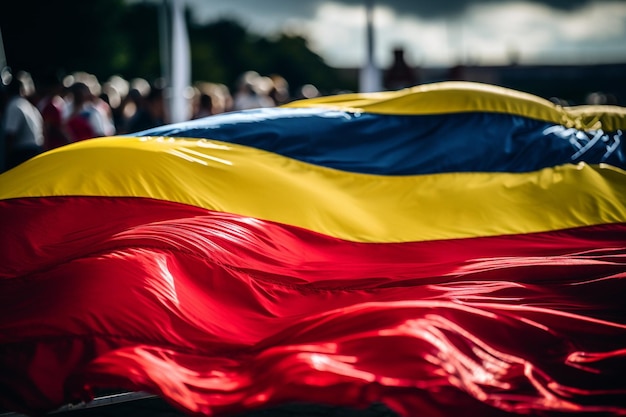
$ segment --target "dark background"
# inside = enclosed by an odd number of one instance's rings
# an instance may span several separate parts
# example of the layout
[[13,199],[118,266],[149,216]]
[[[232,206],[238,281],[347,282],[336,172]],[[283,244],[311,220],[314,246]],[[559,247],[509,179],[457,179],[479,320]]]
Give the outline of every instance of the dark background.
[[[0,12],[0,25],[8,66],[15,72],[22,70],[30,72],[36,82],[53,77],[60,78],[77,70],[94,74],[101,82],[114,74],[129,79],[140,77],[151,81],[161,76],[158,6],[150,2],[128,4],[122,0],[18,0],[4,3]],[[286,79],[293,91],[304,84],[313,84],[324,94],[358,90],[358,68],[332,68],[318,55],[309,49],[306,38],[285,34],[270,38],[255,35],[235,20],[221,20],[206,24],[195,23],[188,12],[187,17],[192,59],[192,80],[224,84],[233,90],[239,76],[245,71],[254,70],[263,75],[279,74]],[[455,79],[490,83],[524,91],[567,104],[587,104],[590,94],[606,104],[626,105],[626,63],[586,65],[520,65],[512,63],[504,66],[462,66],[451,68],[428,68],[412,67],[417,84]]]

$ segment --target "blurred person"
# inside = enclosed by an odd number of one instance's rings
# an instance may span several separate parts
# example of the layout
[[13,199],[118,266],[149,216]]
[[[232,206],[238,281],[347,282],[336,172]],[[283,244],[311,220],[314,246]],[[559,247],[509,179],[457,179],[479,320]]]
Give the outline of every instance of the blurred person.
[[209,89],[212,100],[213,110],[214,114],[218,114],[230,111],[233,109],[233,98],[228,87],[224,84],[218,83],[209,83]]
[[127,118],[125,113],[126,109],[125,106],[128,101],[128,97],[130,90],[131,84],[128,80],[118,75],[113,75],[107,80],[106,84],[119,95],[119,104],[114,107],[114,103],[111,103],[111,106],[113,114],[113,120],[118,133],[122,131]]
[[135,78],[128,82],[128,90],[120,106],[121,120],[118,128],[118,132],[123,133],[129,133],[127,127],[130,119],[137,113],[138,109],[144,107],[146,98],[150,92],[151,88],[150,83],[143,78]]
[[114,135],[115,131],[111,114],[107,104],[100,98],[95,96],[87,85],[82,82],[77,82],[70,86],[71,98],[69,114],[66,119],[64,125],[70,141],[74,142],[92,138]]
[[318,97],[321,95],[318,89],[315,85],[311,84],[305,84],[300,87],[298,97],[300,99],[309,99],[311,98]]
[[102,91],[100,97],[107,105],[110,111],[110,115],[115,131],[119,131],[123,122],[122,106],[123,98],[122,94],[116,85],[109,81],[107,81],[102,86]]
[[43,119],[39,110],[25,97],[28,93],[29,74],[20,71],[15,77],[9,74],[4,77],[0,94],[0,110],[2,114],[4,135],[4,153],[6,157],[5,169],[10,169],[43,152],[44,148]]
[[128,119],[124,129],[125,133],[135,133],[165,124],[165,104],[164,89],[160,84],[156,83],[150,87],[150,91],[145,98],[137,101],[137,109],[133,116]]
[[195,92],[193,116],[194,119],[205,117],[216,114],[224,113],[230,109],[232,98],[226,86],[222,84],[207,82],[197,82],[194,87]]
[[64,124],[65,130],[71,142],[74,142],[96,137],[96,130],[94,125],[91,120],[94,111],[90,104],[91,98],[91,93],[87,85],[82,82],[76,82],[69,87],[71,98],[69,105],[69,115],[67,116]]
[[288,103],[291,99],[289,91],[289,84],[285,78],[277,74],[274,74],[269,77],[272,81],[272,87],[269,94],[272,99],[276,105],[280,105]]
[[113,121],[113,117],[111,109],[108,103],[101,98],[102,92],[102,86],[95,75],[85,72],[77,72],[74,75],[76,81],[86,84],[89,90],[89,100],[87,104],[92,107],[91,121],[94,127],[95,131],[97,137],[104,136],[109,136],[115,134],[115,127]]
[[268,84],[265,80],[266,77],[262,77],[255,71],[247,71],[243,74],[242,74],[237,85],[237,89],[233,97],[234,102],[233,103],[234,110],[244,110],[249,109],[271,107],[276,106],[269,94]]
[[618,101],[616,97],[612,94],[599,91],[595,91],[587,94],[585,98],[585,104],[592,105],[617,105]]
[[198,119],[210,116],[214,114],[213,98],[206,92],[199,91],[197,94],[198,95],[196,108],[194,110],[192,118],[194,119]]
[[37,106],[43,118],[44,148],[46,150],[54,149],[69,143],[69,139],[63,127],[63,116],[65,113],[66,103],[63,94],[64,88],[60,79],[53,75],[49,75],[43,77],[39,90],[41,93]]
[[556,105],[563,107],[566,107],[571,105],[568,101],[562,98],[554,96],[550,97],[548,100]]
[[93,113],[91,119],[91,121],[94,126],[96,137],[111,136],[116,133],[112,110],[108,102],[103,99],[102,94],[102,87],[94,75],[92,83],[88,84],[88,86],[90,93],[90,101],[89,105],[93,107]]
[[30,73],[26,71],[19,71],[17,75],[18,79],[19,79],[21,95],[26,99],[36,106],[38,100],[36,87],[33,79]]
[[234,106],[234,100],[230,90],[225,84],[217,83],[219,84],[215,84],[215,92],[217,97],[219,97],[220,108],[216,108],[216,113],[220,113],[232,111]]
[[68,87],[71,99],[68,102],[65,120],[65,128],[70,140],[75,141],[98,137],[110,136],[116,133],[112,112],[110,107],[100,96],[102,92],[102,88],[96,76],[92,74],[84,72],[75,72],[64,79],[63,84]]
[[399,90],[417,85],[419,80],[414,69],[408,65],[405,59],[404,48],[395,48],[393,51],[393,61],[390,67],[384,72],[383,83],[385,88],[389,90]]

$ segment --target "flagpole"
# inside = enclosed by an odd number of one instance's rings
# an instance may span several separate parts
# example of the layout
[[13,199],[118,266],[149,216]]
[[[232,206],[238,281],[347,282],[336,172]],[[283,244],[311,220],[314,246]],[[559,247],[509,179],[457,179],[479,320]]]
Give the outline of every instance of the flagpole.
[[170,122],[175,123],[189,120],[190,112],[188,99],[186,97],[186,90],[190,86],[191,80],[190,47],[184,13],[184,0],[169,0],[171,8],[171,26],[170,61],[169,100],[169,108]]
[[168,0],[162,0],[161,4],[160,4],[158,13],[159,33],[160,52],[161,72],[164,81],[169,84],[171,77],[171,62],[170,41],[171,37],[170,30],[169,7]]
[[365,0],[366,12],[366,54],[365,61],[360,73],[360,92],[374,92],[382,90],[380,71],[375,63],[374,50],[374,33],[373,10],[373,0]]
[[0,29],[0,70],[6,67],[7,63],[2,34],[1,27]]

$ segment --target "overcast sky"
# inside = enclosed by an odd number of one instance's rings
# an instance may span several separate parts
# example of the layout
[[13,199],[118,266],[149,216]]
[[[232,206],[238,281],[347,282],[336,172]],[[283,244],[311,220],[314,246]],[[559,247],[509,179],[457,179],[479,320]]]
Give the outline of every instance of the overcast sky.
[[[427,66],[449,65],[458,63],[503,64],[515,56],[520,63],[571,63],[626,62],[626,0],[544,0],[540,1],[508,0],[374,0],[375,58],[380,66],[389,65],[394,47],[403,47],[409,64]],[[341,67],[358,66],[365,58],[365,0],[185,0],[198,22],[208,22],[225,17],[234,18],[252,31],[264,35],[271,35],[280,31],[304,35],[310,42],[310,47],[323,57],[329,65]]]

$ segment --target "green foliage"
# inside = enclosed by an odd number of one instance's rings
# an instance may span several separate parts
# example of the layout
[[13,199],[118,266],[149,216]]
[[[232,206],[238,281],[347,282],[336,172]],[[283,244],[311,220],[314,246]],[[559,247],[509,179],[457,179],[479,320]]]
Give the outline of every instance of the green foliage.
[[[283,76],[294,89],[304,84],[311,83],[323,90],[331,91],[342,86],[335,70],[324,63],[321,57],[311,51],[302,37],[282,35],[275,40],[252,35],[236,22],[231,20],[221,20],[207,25],[190,27],[190,40],[194,54],[194,62],[193,73],[194,79],[223,83],[232,87],[243,72],[253,70],[263,75],[277,74]],[[201,65],[195,65],[199,59],[203,59]]]
[[[149,1],[128,3],[123,0],[21,0],[8,2],[5,12],[0,13],[0,24],[8,63],[13,69],[30,71],[35,79],[53,74],[62,75],[77,71],[93,72],[101,81],[116,73],[127,78],[141,77],[150,80],[161,76],[161,62],[159,44],[159,2]],[[257,36],[249,32],[236,21],[225,19],[202,25],[190,22],[187,16],[192,56],[192,80],[226,84],[233,89],[237,79],[244,71],[254,70],[263,75],[279,74],[285,78],[293,89],[310,82],[325,92],[355,88],[339,78],[336,70],[325,64],[322,58],[308,48],[306,38],[284,35],[272,39]]]
[[29,71],[35,77],[66,73],[79,69],[90,72],[98,76],[105,76],[115,71],[114,65],[121,62],[118,56],[123,50],[124,34],[114,30],[127,7],[122,0],[96,0],[92,1],[76,0],[21,0],[8,2],[0,13],[0,24],[8,65],[13,68]]
[[119,28],[120,33],[123,33],[126,39],[125,51],[126,55],[126,65],[117,72],[127,78],[131,78],[140,77],[149,80],[153,80],[161,75],[161,62],[159,44],[159,10],[154,3],[136,3],[126,9]]

